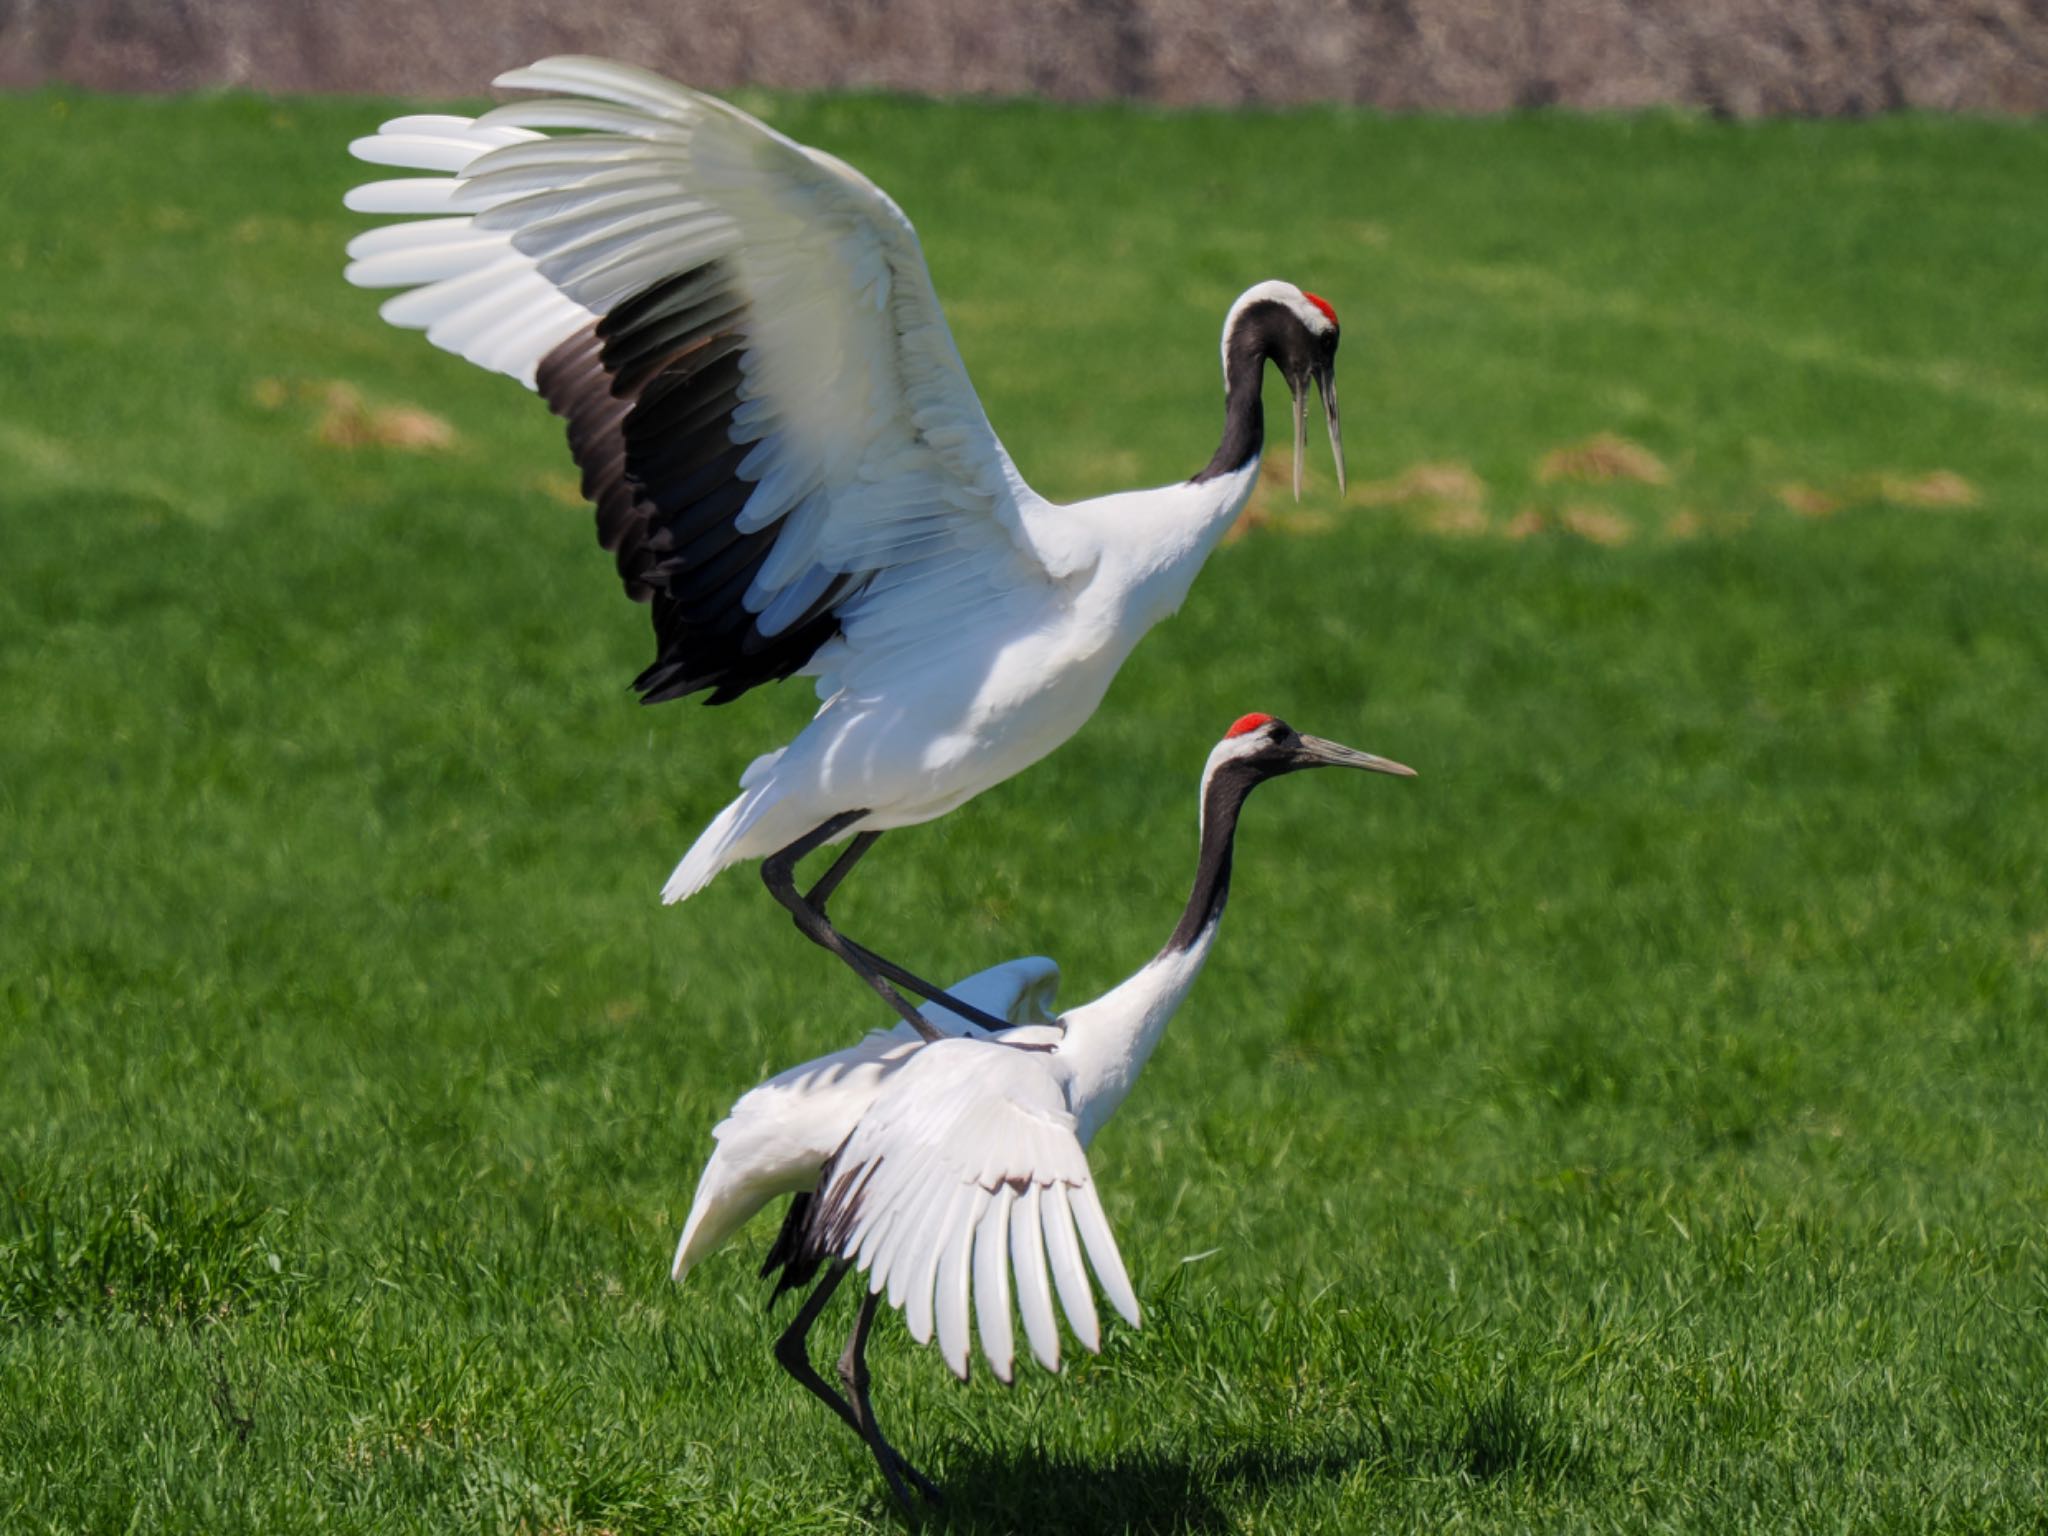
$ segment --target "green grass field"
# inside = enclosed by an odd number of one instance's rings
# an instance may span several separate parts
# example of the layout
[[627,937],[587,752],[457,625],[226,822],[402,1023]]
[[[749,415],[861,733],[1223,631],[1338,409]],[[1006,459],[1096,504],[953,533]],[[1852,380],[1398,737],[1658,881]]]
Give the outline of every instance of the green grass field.
[[[916,218],[972,372],[1025,474],[1056,496],[1180,478],[1205,460],[1221,418],[1215,334],[1238,289],[1277,274],[1335,301],[1354,495],[1340,506],[1319,450],[1299,509],[1274,462],[1256,512],[1066,750],[939,824],[887,839],[834,911],[849,928],[941,978],[1032,951],[1061,958],[1070,1002],[1120,980],[1165,938],[1193,863],[1195,771],[1222,726],[1254,707],[1417,765],[1416,784],[1319,774],[1266,789],[1247,812],[1232,911],[1214,963],[1094,1162],[1148,1316],[1058,1377],[959,1386],[889,1319],[874,1350],[883,1423],[950,1490],[949,1531],[2012,1531],[2048,1526],[2048,211],[2048,126],[1926,120],[1735,126],[1685,118],[1392,121],[1351,114],[1189,116],[849,98],[753,103],[872,173]],[[630,701],[649,642],[577,507],[557,424],[520,391],[387,328],[340,278],[347,140],[387,113],[370,102],[0,98],[0,1530],[23,1531],[807,1532],[888,1529],[896,1519],[860,1447],[774,1368],[754,1270],[767,1223],[675,1289],[665,1267],[716,1117],[757,1077],[886,1021],[741,871],[677,911],[655,891],[744,764],[809,712],[801,683],[714,713]]]

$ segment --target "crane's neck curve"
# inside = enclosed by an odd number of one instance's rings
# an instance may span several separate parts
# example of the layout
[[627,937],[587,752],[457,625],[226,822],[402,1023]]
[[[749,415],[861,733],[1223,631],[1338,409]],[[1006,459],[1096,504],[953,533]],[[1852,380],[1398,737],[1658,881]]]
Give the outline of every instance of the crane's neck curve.
[[1203,783],[1201,834],[1195,879],[1178,925],[1154,959],[1112,991],[1064,1016],[1067,1033],[1058,1050],[1070,1071],[1070,1099],[1084,1145],[1119,1106],[1200,973],[1216,937],[1228,897],[1235,832],[1244,800],[1265,775],[1247,763],[1227,760],[1212,766]]
[[1211,943],[1228,898],[1236,829],[1245,798],[1268,774],[1243,761],[1224,760],[1205,775],[1201,809],[1201,834],[1195,878],[1183,914],[1158,959]]
[[1264,441],[1263,382],[1266,361],[1273,353],[1272,319],[1261,312],[1280,309],[1278,305],[1263,302],[1232,316],[1223,349],[1226,396],[1224,430],[1218,446],[1207,465],[1192,478],[1194,483],[1203,483],[1236,472],[1261,456]]

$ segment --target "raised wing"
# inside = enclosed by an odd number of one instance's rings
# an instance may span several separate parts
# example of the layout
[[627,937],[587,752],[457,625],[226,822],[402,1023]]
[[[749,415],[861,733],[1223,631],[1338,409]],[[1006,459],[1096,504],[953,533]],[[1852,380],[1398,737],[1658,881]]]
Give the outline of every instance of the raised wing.
[[498,86],[558,94],[506,105],[478,119],[405,116],[350,147],[369,162],[444,174],[373,182],[348,194],[351,209],[412,217],[365,233],[350,244],[352,283],[409,288],[381,309],[391,323],[425,329],[432,343],[534,386],[568,422],[570,446],[629,595],[652,603],[659,654],[635,683],[648,703],[709,688],[713,704],[812,666],[819,649],[843,634],[827,663],[837,674],[941,635],[960,618],[1043,591],[1075,564],[998,442],[964,370],[909,222],[882,192],[838,160],[797,144],[734,108],[635,68],[566,56],[500,76]]
[[947,1365],[964,1380],[969,1368],[971,1309],[985,1356],[1001,1381],[1013,1375],[1012,1288],[1031,1351],[1047,1370],[1059,1370],[1060,1343],[1053,1301],[1055,1291],[1075,1337],[1090,1351],[1099,1350],[1099,1325],[1083,1252],[1110,1303],[1134,1327],[1140,1322],[1138,1304],[1094,1188],[1086,1157],[1047,1058],[981,1040],[940,1041],[916,1052],[893,1077],[824,1171],[802,1235],[805,1256],[845,1258],[869,1275],[869,1288],[903,1310],[910,1333],[921,1343],[936,1335]]
[[[770,1200],[786,1192],[797,1196],[770,1270],[794,1253],[818,1170],[850,1135],[886,1080],[922,1043],[907,1023],[871,1032],[853,1045],[783,1071],[743,1095],[712,1133],[717,1146],[702,1175],[675,1252],[671,1278],[681,1281],[693,1265],[720,1246]],[[1056,963],[1047,957],[1025,957],[990,967],[954,984],[951,995],[1020,1026],[1049,1024],[1060,972]],[[921,1011],[937,1028],[959,1036],[979,1033],[961,1017],[929,1001]],[[800,1269],[786,1283],[803,1284],[811,1271]]]

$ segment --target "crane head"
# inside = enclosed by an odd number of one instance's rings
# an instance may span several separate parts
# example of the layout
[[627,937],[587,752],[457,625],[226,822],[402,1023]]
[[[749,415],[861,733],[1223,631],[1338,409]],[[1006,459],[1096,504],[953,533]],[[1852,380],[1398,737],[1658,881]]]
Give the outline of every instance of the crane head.
[[1414,769],[1394,761],[1295,730],[1284,721],[1265,713],[1251,713],[1236,720],[1212,752],[1205,778],[1228,765],[1256,781],[1306,769],[1324,767],[1344,767],[1404,777],[1416,777]]
[[1341,334],[1336,313],[1328,300],[1283,281],[1269,280],[1246,290],[1232,307],[1225,324],[1223,347],[1226,388],[1236,367],[1261,368],[1268,359],[1279,369],[1293,396],[1293,481],[1297,501],[1302,489],[1308,390],[1312,382],[1323,403],[1340,495],[1345,491],[1345,469],[1334,384],[1334,362]]

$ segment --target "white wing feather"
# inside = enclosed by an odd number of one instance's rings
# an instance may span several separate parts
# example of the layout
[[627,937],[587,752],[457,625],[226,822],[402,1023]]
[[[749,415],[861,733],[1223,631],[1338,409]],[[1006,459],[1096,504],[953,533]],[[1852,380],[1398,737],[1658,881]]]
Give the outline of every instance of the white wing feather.
[[1009,1219],[1017,1193],[1007,1185],[997,1191],[985,1209],[975,1236],[972,1286],[979,1301],[976,1317],[983,1352],[999,1380],[1007,1383],[1012,1381],[1014,1342],[1009,1296]]
[[1046,1184],[1041,1199],[1041,1217],[1044,1227],[1048,1262],[1062,1307],[1077,1338],[1092,1352],[1100,1352],[1100,1330],[1088,1278],[1082,1262],[1063,1183],[1056,1180]]
[[415,237],[375,229],[352,245],[351,282],[411,289],[381,311],[392,324],[425,329],[431,342],[528,384],[551,350],[627,299],[716,261],[735,272],[746,301],[743,402],[735,440],[753,442],[739,474],[758,483],[742,516],[747,529],[783,521],[772,556],[741,600],[768,633],[795,620],[834,578],[855,577],[838,611],[841,633],[808,667],[828,693],[919,654],[961,614],[1016,600],[1043,602],[1045,584],[1076,574],[1086,557],[1013,468],[972,388],[908,219],[882,191],[836,158],[798,144],[727,104],[626,65],[564,56],[499,76],[498,86],[553,94],[503,105],[477,119],[404,116],[350,147],[367,162],[443,174],[360,186],[347,201],[360,211],[433,217],[434,234]]
[[[920,1039],[905,1023],[871,1033],[856,1044],[780,1073],[743,1096],[713,1132],[717,1146],[703,1173],[676,1250],[671,1276],[678,1280],[776,1196],[810,1188],[827,1160],[844,1142],[884,1084],[917,1049]],[[1060,976],[1057,964],[1045,957],[1026,957],[995,966],[955,983],[950,991],[961,1000],[1023,1027],[1049,1023]],[[893,1230],[879,1207],[866,1207],[854,1239],[867,1251],[889,1239]],[[949,1010],[928,1002],[922,1010],[929,1022],[952,1034],[968,1034],[969,1025]]]
[[1014,1364],[1010,1277],[1032,1352],[1049,1371],[1059,1369],[1060,1347],[1053,1295],[1082,1346],[1099,1351],[1100,1333],[1088,1266],[1119,1313],[1136,1326],[1137,1301],[1106,1223],[1053,1059],[978,1039],[953,1039],[920,1048],[894,1073],[835,1157],[813,1209],[818,1230],[843,1230],[837,1255],[867,1271],[869,1288],[903,1309],[908,1330],[921,1343],[936,1335],[947,1366],[964,1379],[971,1351],[970,1318],[977,1321],[982,1350],[999,1379],[1010,1381]]
[[1012,1208],[1011,1247],[1015,1268],[1018,1308],[1033,1355],[1045,1370],[1056,1373],[1060,1368],[1060,1342],[1041,1236],[1040,1207],[1040,1187],[1034,1183],[1023,1192]]

